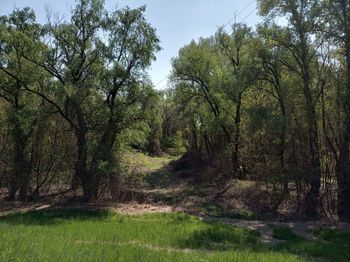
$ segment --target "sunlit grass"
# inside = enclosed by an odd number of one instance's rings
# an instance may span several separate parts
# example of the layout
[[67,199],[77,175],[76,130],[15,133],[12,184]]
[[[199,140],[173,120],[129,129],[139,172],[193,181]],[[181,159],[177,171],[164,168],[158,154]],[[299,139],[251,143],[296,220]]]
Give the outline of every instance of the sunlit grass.
[[[318,247],[319,242],[307,241],[292,241],[276,247],[259,244],[259,232],[253,230],[231,227],[216,223],[202,221],[197,218],[187,215],[178,213],[170,214],[152,214],[133,216],[125,216],[106,211],[93,211],[71,210],[61,210],[43,211],[20,214],[13,214],[0,218],[0,261],[143,261],[314,261],[329,261],[332,257],[339,261],[347,261],[346,252],[349,247],[342,245],[322,243],[322,247]],[[320,249],[328,249],[328,253],[316,251]]]
[[166,166],[171,161],[177,159],[177,157],[169,156],[170,155],[165,155],[161,157],[152,157],[147,155],[143,153],[132,151],[127,151],[122,154],[122,165],[126,167],[130,173],[131,172],[137,171],[135,172],[149,173],[154,172],[160,170]]

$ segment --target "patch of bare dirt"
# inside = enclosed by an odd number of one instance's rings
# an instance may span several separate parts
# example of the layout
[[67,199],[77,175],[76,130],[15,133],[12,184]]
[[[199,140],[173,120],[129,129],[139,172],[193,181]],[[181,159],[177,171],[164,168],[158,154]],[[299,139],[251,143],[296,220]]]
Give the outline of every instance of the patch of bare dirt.
[[[143,243],[139,241],[131,241],[125,242],[117,241],[119,242],[113,241],[83,241],[79,240],[75,242],[75,244],[82,245],[102,245],[123,246],[134,246],[143,248],[154,251],[178,252],[181,253],[195,253],[199,251],[191,249],[186,248],[184,249],[169,247],[162,247],[155,245]],[[206,252],[208,256],[212,255],[207,251],[203,251],[201,252]]]
[[119,204],[111,201],[105,202],[87,203],[75,201],[58,202],[49,202],[51,201],[43,202],[32,203],[16,202],[12,202],[0,201],[0,216],[6,215],[12,212],[25,212],[32,211],[49,209],[66,208],[89,209],[110,209],[118,213],[126,215],[132,215],[148,213],[168,213],[173,212],[184,211],[180,208],[176,208],[172,206],[162,205],[149,204],[129,203],[125,203]]
[[173,212],[182,211],[181,208],[175,208],[171,206],[154,205],[148,204],[141,204],[135,203],[133,204],[130,203],[126,204],[120,204],[113,207],[111,208],[118,213],[123,214],[132,215],[136,214],[153,213],[168,213]]

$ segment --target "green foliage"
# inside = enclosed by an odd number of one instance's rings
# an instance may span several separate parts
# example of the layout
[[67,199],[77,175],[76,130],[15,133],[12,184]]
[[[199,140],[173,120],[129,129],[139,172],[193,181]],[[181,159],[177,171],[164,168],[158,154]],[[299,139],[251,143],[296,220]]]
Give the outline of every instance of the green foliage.
[[162,142],[163,146],[167,149],[167,152],[171,155],[175,155],[173,156],[180,155],[186,152],[185,142],[183,136],[182,132],[178,130],[175,134],[164,138]]
[[149,125],[145,122],[137,122],[125,129],[117,136],[117,140],[116,147],[117,148],[121,149],[131,147],[139,148],[143,148],[147,145],[148,139],[148,135],[150,131]]
[[[114,166],[113,148],[116,140],[124,145],[144,146],[150,129],[147,122],[142,120],[146,102],[153,92],[148,82],[146,71],[155,57],[155,53],[160,50],[158,38],[155,31],[144,17],[145,7],[133,9],[123,8],[109,13],[104,6],[104,0],[79,0],[71,11],[69,21],[53,21],[51,17],[46,25],[36,24],[34,11],[28,8],[16,10],[8,16],[1,18],[2,33],[0,37],[0,76],[0,97],[13,106],[18,114],[16,118],[22,128],[22,133],[30,134],[30,128],[35,125],[34,120],[36,103],[45,103],[69,125],[76,138],[77,164],[76,172],[85,186],[91,182],[83,181],[92,175],[97,187],[100,176],[105,173],[111,173]],[[84,188],[84,192],[91,189]],[[34,109],[31,114],[30,109]]]

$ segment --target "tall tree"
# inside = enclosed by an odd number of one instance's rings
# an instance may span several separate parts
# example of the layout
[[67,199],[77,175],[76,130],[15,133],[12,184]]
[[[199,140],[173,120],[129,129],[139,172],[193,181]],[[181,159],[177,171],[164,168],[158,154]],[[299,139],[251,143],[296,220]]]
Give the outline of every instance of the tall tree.
[[217,47],[221,55],[220,57],[224,63],[227,80],[223,87],[228,98],[228,99],[233,101],[235,105],[235,109],[233,117],[234,121],[234,137],[232,143],[233,145],[231,158],[232,164],[232,170],[235,175],[240,175],[240,156],[239,152],[240,146],[242,109],[243,97],[247,91],[256,81],[259,70],[255,60],[255,55],[253,51],[253,37],[250,28],[243,24],[234,24],[232,27],[232,32],[230,35],[226,33],[221,29],[216,34]]
[[189,95],[191,99],[199,96],[205,103],[223,132],[224,136],[228,143],[231,143],[232,139],[232,135],[225,119],[227,113],[223,110],[218,90],[219,87],[222,82],[222,74],[219,59],[215,52],[215,41],[212,39],[200,39],[197,44],[194,40],[188,45],[180,49],[178,57],[173,60],[173,79],[179,83],[186,83],[178,87],[182,88],[184,93]]
[[39,76],[41,72],[34,73],[33,67],[23,58],[23,53],[35,51],[27,48],[27,44],[34,40],[38,36],[39,26],[36,22],[34,12],[28,8],[21,10],[15,10],[12,14],[7,17],[2,17],[1,19],[0,52],[0,73],[1,77],[0,84],[0,97],[6,101],[8,105],[7,111],[9,127],[12,138],[14,151],[13,162],[13,172],[10,181],[8,200],[14,200],[18,189],[20,189],[20,200],[26,200],[28,191],[31,171],[31,165],[30,156],[28,152],[29,139],[36,120],[35,114],[36,112],[36,103],[34,98],[25,91],[26,87],[31,86],[35,84],[35,75]]
[[315,96],[313,95],[311,62],[314,58],[315,54],[312,50],[310,43],[312,35],[315,31],[314,23],[316,14],[314,9],[318,2],[314,0],[280,0],[276,1],[268,0],[259,0],[261,14],[266,16],[270,14],[273,15],[286,15],[289,22],[289,33],[287,39],[280,41],[291,53],[294,57],[296,66],[285,63],[285,65],[293,70],[301,79],[303,83],[303,91],[306,105],[308,128],[310,159],[312,169],[310,172],[310,189],[307,195],[306,200],[305,215],[309,217],[316,217],[318,214],[318,208],[320,204],[321,166],[317,123],[316,106],[317,101]]
[[[59,114],[70,124],[76,137],[77,153],[77,158],[75,166],[75,177],[81,180],[85,199],[90,200],[97,197],[99,179],[103,163],[111,161],[112,150],[117,133],[135,121],[132,114],[141,98],[143,92],[140,88],[144,79],[144,72],[154,57],[154,52],[159,50],[158,39],[153,28],[148,24],[143,15],[145,8],[132,9],[126,8],[109,14],[105,11],[101,0],[80,0],[73,11],[70,22],[51,22],[45,26],[43,38],[46,39],[46,43],[41,43],[41,55],[33,57],[26,54],[25,58],[37,66],[47,71],[52,77],[49,82],[42,82],[39,88],[28,90],[38,95],[54,106]],[[40,42],[37,47],[39,50]]]
[[102,77],[103,81],[101,90],[106,98],[105,102],[107,105],[107,118],[101,129],[102,136],[98,143],[97,148],[92,161],[91,173],[95,174],[94,182],[96,187],[99,176],[99,163],[106,161],[113,163],[113,147],[115,143],[116,137],[122,130],[131,125],[136,121],[142,119],[142,111],[138,109],[143,107],[146,99],[152,95],[145,82],[145,71],[150,65],[155,58],[154,53],[160,50],[159,41],[155,31],[146,20],[143,14],[145,10],[145,6],[135,9],[131,9],[127,8],[115,11],[106,21],[106,30],[110,34],[104,46],[105,54],[103,60],[106,69]]
[[323,33],[326,37],[331,36],[345,58],[345,64],[346,78],[344,102],[343,107],[344,117],[341,144],[340,146],[339,159],[336,170],[338,182],[338,216],[341,221],[350,221],[350,155],[349,151],[350,137],[350,2],[346,0],[335,0],[333,1],[327,0],[322,1],[324,9],[326,30],[323,29]]
[[87,136],[89,129],[88,118],[95,108],[93,108],[93,98],[96,94],[98,68],[102,48],[99,44],[99,34],[104,22],[103,18],[104,14],[102,1],[98,1],[80,0],[72,11],[71,22],[62,22],[58,21],[54,23],[50,21],[45,27],[43,38],[48,41],[45,43],[37,43],[36,49],[42,50],[40,56],[31,56],[26,53],[25,58],[49,73],[54,80],[50,80],[50,82],[42,82],[39,88],[30,88],[28,90],[38,95],[54,106],[59,114],[70,124],[76,137],[77,153],[77,159],[75,165],[75,176],[81,180],[84,191],[84,196],[88,201],[91,197],[91,186],[92,176],[87,169],[88,150],[87,141]]
[[279,32],[273,26],[265,25],[258,28],[260,45],[259,46],[259,54],[262,65],[262,71],[259,79],[267,83],[271,87],[266,89],[262,88],[275,99],[279,106],[281,118],[280,139],[280,149],[279,154],[281,171],[283,175],[285,193],[288,193],[288,178],[286,170],[286,157],[287,123],[288,119],[287,112],[287,91],[283,81],[283,65],[280,60],[285,59],[284,54],[287,50],[282,46],[275,45],[272,35]]

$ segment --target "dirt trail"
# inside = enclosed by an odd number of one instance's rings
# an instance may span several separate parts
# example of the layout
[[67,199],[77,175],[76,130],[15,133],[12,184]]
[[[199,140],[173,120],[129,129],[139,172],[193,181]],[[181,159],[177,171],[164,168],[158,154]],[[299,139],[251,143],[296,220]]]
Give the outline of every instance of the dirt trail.
[[276,244],[284,242],[283,240],[278,240],[273,237],[273,232],[270,225],[281,226],[290,228],[295,234],[304,238],[308,240],[319,240],[313,233],[313,231],[319,228],[327,228],[340,230],[346,232],[350,232],[350,225],[345,223],[341,223],[333,224],[317,221],[307,222],[302,222],[298,221],[294,222],[283,222],[269,221],[247,220],[237,219],[223,218],[203,217],[202,220],[207,221],[214,221],[233,226],[238,227],[243,227],[259,231],[261,236],[260,239],[261,242],[267,244]]
[[146,203],[124,203],[120,204],[110,201],[101,201],[94,203],[84,203],[73,200],[66,196],[59,199],[55,198],[53,199],[47,198],[37,202],[10,202],[0,201],[0,217],[12,212],[23,212],[46,209],[55,208],[107,209],[112,209],[121,214],[137,214],[163,212],[173,212],[182,211],[197,216],[204,221],[214,221],[237,227],[244,227],[259,231],[261,236],[261,242],[268,244],[276,244],[284,242],[273,237],[273,232],[270,225],[277,225],[289,227],[298,235],[310,240],[318,239],[313,235],[312,231],[318,228],[323,227],[338,229],[344,231],[350,232],[350,225],[341,223],[333,224],[319,221],[309,222],[297,222],[299,221],[284,223],[275,221],[261,220],[236,219],[224,217],[213,216],[204,209],[211,205],[213,188],[201,186],[193,180],[192,176],[185,176],[178,172],[172,172],[165,165],[163,168],[151,173],[146,177],[141,190],[147,200]]
[[184,211],[199,216],[202,221],[216,221],[230,226],[250,228],[250,229],[259,231],[261,236],[260,241],[266,244],[277,244],[285,241],[273,238],[273,232],[271,225],[281,226],[290,228],[295,234],[309,240],[317,240],[317,237],[313,233],[313,231],[321,227],[323,227],[350,232],[350,225],[343,223],[335,223],[320,221],[315,221],[307,222],[303,221],[283,222],[268,220],[260,220],[236,219],[224,217],[213,217],[198,209],[199,206],[207,205],[211,198],[210,193],[213,189],[209,188],[204,188],[200,187],[193,182],[190,177],[183,177],[179,176],[179,173],[169,171],[169,170],[165,168],[160,172],[151,174],[146,183],[144,193],[147,194],[151,201],[176,207],[175,209]]

